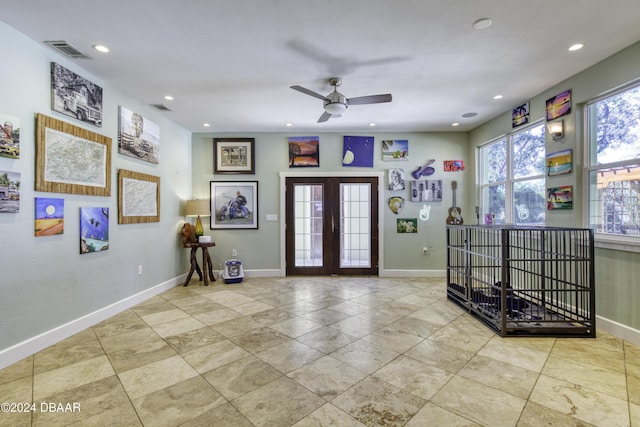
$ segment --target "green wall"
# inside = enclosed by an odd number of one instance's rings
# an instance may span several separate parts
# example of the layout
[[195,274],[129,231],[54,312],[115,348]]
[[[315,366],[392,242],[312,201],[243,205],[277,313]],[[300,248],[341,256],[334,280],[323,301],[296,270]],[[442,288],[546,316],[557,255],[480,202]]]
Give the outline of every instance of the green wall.
[[[416,275],[443,274],[445,267],[445,220],[452,202],[451,181],[456,179],[463,188],[469,180],[473,181],[473,176],[466,172],[443,172],[443,160],[463,159],[467,165],[468,138],[466,133],[371,133],[359,135],[375,137],[374,168],[343,167],[341,163],[343,134],[327,133],[316,134],[320,139],[320,168],[289,168],[287,137],[292,136],[308,136],[308,133],[256,134],[228,135],[198,134],[193,136],[192,158],[193,172],[193,198],[208,198],[211,180],[259,181],[259,230],[207,230],[206,234],[211,234],[216,244],[214,252],[214,266],[231,257],[231,250],[236,249],[246,269],[273,273],[280,268],[281,241],[280,222],[284,219],[280,209],[280,172],[316,172],[330,174],[352,172],[384,172],[382,197],[384,201],[384,220],[380,228],[384,243],[382,262],[387,275]],[[426,163],[428,159],[435,159],[436,173],[428,178],[442,180],[444,192],[443,202],[432,202],[429,221],[419,221],[417,234],[396,234],[396,218],[417,218],[424,203],[410,201],[409,189],[402,191],[388,191],[388,168],[404,168],[406,180],[412,179],[411,172]],[[242,137],[255,138],[256,162],[256,175],[213,175],[213,137]],[[405,139],[409,141],[409,161],[382,161],[381,141],[388,139]],[[404,210],[398,215],[393,214],[385,202],[393,195],[402,195],[406,200]],[[468,221],[475,220],[472,206],[461,206]],[[265,214],[278,214],[278,222],[265,222]],[[427,256],[421,252],[424,246],[428,247]],[[458,204],[462,198],[459,193]]]
[[[548,153],[568,148],[574,149],[574,173],[547,179],[547,186],[566,185],[574,185],[574,209],[570,211],[547,211],[547,224],[552,226],[587,227],[586,201],[588,181],[584,173],[586,140],[583,130],[583,105],[590,100],[623,85],[640,79],[640,43],[636,43],[586,70],[554,86],[530,99],[531,122],[545,118],[545,101],[563,90],[571,89],[573,106],[571,114],[563,117],[565,124],[565,136],[562,140],[555,142],[547,135],[546,149]],[[595,263],[596,273],[596,313],[602,320],[600,326],[619,332],[629,328],[640,330],[640,312],[636,307],[640,299],[639,283],[640,271],[640,245],[622,250],[612,250],[599,247],[596,239]],[[511,111],[507,112],[479,127],[470,133],[470,146],[469,150],[470,166],[474,166],[477,147],[489,141],[512,131],[511,124]],[[468,191],[467,204],[474,203],[475,195],[474,191]]]

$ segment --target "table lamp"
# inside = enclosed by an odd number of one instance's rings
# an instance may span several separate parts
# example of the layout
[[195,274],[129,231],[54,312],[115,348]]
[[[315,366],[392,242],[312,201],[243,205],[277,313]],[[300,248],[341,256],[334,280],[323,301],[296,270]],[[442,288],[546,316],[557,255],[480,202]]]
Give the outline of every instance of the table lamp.
[[197,199],[195,200],[188,200],[186,204],[185,216],[189,217],[193,217],[197,216],[196,224],[195,229],[195,233],[198,238],[204,234],[204,232],[200,216],[210,216],[210,206],[208,200],[201,200]]

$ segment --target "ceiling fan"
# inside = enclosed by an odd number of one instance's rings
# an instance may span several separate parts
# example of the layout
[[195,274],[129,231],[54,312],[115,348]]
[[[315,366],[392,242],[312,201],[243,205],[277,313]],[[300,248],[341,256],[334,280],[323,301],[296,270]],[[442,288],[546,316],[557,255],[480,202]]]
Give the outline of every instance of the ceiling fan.
[[383,103],[392,101],[392,94],[386,94],[363,96],[351,98],[347,98],[336,89],[342,82],[341,78],[330,78],[329,83],[333,88],[333,92],[325,96],[306,88],[295,85],[290,88],[322,100],[325,111],[318,120],[318,123],[325,122],[330,118],[340,117],[342,113],[346,111],[349,105],[357,105]]

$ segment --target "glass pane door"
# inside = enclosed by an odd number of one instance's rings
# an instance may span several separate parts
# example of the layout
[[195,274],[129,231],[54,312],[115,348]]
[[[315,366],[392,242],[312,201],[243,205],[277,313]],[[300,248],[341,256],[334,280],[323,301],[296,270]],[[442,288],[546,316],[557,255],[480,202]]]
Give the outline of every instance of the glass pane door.
[[340,268],[371,268],[371,259],[370,242],[371,238],[370,205],[370,197],[371,185],[368,183],[340,183],[340,190],[341,205],[340,216],[340,222],[341,226],[340,231]]
[[323,213],[324,209],[323,196],[323,185],[319,184],[312,185],[294,184],[294,192],[295,252],[295,266],[323,266]]

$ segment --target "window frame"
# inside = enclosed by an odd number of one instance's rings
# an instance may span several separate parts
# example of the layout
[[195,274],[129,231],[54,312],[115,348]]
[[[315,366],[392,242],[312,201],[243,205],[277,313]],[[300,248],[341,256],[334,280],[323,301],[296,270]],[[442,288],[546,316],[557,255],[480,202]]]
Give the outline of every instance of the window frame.
[[[596,147],[593,145],[591,127],[596,125],[592,123],[590,108],[599,102],[630,90],[635,89],[640,90],[640,80],[635,80],[624,85],[615,88],[585,102],[582,109],[583,121],[584,149],[584,158],[583,179],[585,183],[584,187],[584,205],[583,226],[587,228],[593,228],[591,222],[591,214],[592,202],[591,198],[592,190],[591,173],[603,170],[607,170],[618,167],[631,166],[640,165],[640,159],[629,159],[599,164],[592,162],[592,157],[596,151]],[[619,234],[605,233],[599,232],[594,229],[594,246],[600,248],[618,250],[633,252],[640,252],[640,236]]]
[[[514,188],[517,183],[530,181],[541,180],[545,181],[546,187],[546,171],[544,167],[540,174],[523,177],[515,178],[514,163],[514,137],[519,134],[527,132],[536,127],[542,127],[543,135],[546,135],[544,119],[540,119],[518,129],[493,139],[477,147],[476,157],[478,174],[476,179],[477,187],[477,201],[479,209],[480,223],[484,224],[484,217],[487,208],[484,204],[484,199],[482,193],[483,189],[495,186],[504,185],[505,191],[505,202],[504,211],[505,213],[504,224],[512,224],[523,225],[532,223],[516,222],[515,219]],[[499,180],[489,183],[484,181],[486,166],[482,150],[492,144],[499,143],[502,141],[506,141],[506,171],[504,180]],[[546,209],[543,223],[536,223],[536,225],[546,225]],[[546,139],[544,143],[545,155],[546,153]]]

